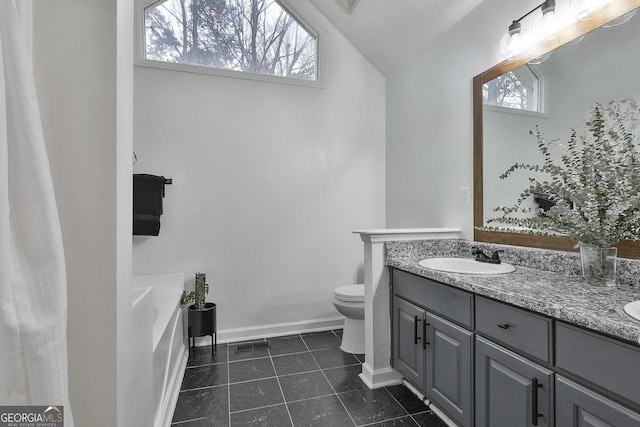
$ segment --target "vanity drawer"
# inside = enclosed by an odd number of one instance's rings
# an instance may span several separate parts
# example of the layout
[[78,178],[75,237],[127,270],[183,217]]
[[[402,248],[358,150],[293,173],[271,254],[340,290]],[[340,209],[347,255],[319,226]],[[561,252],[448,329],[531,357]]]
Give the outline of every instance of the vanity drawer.
[[473,314],[473,295],[467,292],[418,276],[400,270],[392,269],[392,275],[393,293],[431,312],[439,315],[469,328],[472,328]]
[[556,366],[609,390],[639,405],[640,401],[640,348],[577,328],[557,321],[556,326]]
[[552,324],[551,319],[531,313],[521,309],[497,302],[480,296],[476,296],[475,310],[476,314],[476,331],[483,335],[492,338],[517,350],[521,351],[547,363],[552,363]]

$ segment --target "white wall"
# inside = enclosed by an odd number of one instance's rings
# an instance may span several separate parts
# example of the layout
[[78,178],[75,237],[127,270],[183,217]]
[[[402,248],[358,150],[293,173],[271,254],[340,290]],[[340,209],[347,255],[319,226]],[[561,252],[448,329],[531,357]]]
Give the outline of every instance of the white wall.
[[502,61],[498,49],[499,42],[511,21],[534,7],[538,2],[528,0],[524,2],[506,2],[498,0],[485,0],[459,23],[433,43],[429,50],[420,54],[415,60],[387,79],[387,152],[386,177],[387,193],[386,214],[388,227],[435,226],[462,226],[465,239],[473,237],[472,206],[460,206],[460,187],[473,187],[472,168],[472,80],[475,75]]
[[131,199],[132,69],[132,30],[130,26],[133,10],[126,0],[59,0],[34,2],[33,44],[34,48],[34,69],[45,136],[61,222],[68,278],[68,337],[70,398],[76,426],[128,426],[138,418],[127,416],[137,410],[130,390],[126,391],[122,385],[128,371],[126,352],[118,343],[126,342],[131,314],[131,250],[130,221]]
[[249,335],[264,325],[311,321],[339,316],[331,302],[334,287],[362,280],[362,244],[352,229],[366,227],[385,226],[384,139],[385,131],[384,78],[349,45],[306,0],[288,2],[319,33],[326,55],[319,58],[324,64],[326,89],[314,88],[139,67],[135,68],[134,146],[138,159],[133,172],[162,175],[173,179],[173,185],[167,186],[159,237],[134,237],[134,274],[184,271],[192,287],[194,271],[205,271],[210,288],[209,300],[218,303],[219,330],[247,328],[238,335]]

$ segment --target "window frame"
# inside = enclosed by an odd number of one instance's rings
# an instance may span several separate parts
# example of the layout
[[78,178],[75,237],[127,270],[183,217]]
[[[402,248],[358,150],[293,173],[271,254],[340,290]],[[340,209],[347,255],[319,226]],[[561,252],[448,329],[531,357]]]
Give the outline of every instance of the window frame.
[[297,21],[299,25],[316,39],[316,80],[306,80],[244,71],[230,70],[194,65],[159,61],[146,58],[146,32],[145,9],[152,6],[162,3],[166,0],[136,0],[135,9],[135,53],[134,66],[215,76],[220,77],[232,78],[315,88],[325,88],[324,56],[324,44],[321,40],[320,32],[315,30],[316,26],[312,26],[305,20],[284,0],[273,0]]
[[534,110],[520,109],[502,106],[488,104],[482,103],[483,110],[490,111],[528,116],[544,118],[549,118],[546,92],[546,80],[540,69],[536,69],[535,67],[528,66],[529,70],[537,79],[537,84],[538,88],[537,93],[537,100],[538,110]]

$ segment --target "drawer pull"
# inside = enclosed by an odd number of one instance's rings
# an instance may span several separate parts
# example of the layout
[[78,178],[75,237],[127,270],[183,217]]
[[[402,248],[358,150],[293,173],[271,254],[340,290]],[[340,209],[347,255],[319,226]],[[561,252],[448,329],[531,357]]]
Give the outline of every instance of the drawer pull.
[[498,327],[506,330],[507,329],[511,326],[508,324],[498,324]]
[[532,411],[531,416],[531,423],[534,427],[538,425],[538,418],[542,416],[543,414],[538,413],[538,388],[542,388],[544,386],[538,383],[538,379],[534,376],[531,380],[532,394],[532,401],[531,405]]
[[419,339],[420,341],[420,337],[418,337],[418,322],[420,321],[417,315],[415,315],[414,318],[414,345],[417,345],[418,341]]
[[430,324],[425,321],[427,320],[423,320],[423,350],[426,350],[426,346],[431,343],[429,343],[426,338],[426,327]]

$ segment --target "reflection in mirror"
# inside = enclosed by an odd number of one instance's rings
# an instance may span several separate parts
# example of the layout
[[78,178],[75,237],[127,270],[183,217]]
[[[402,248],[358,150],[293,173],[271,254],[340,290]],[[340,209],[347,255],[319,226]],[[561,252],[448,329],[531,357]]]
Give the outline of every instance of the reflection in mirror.
[[[493,99],[486,99],[483,109],[484,171],[484,220],[498,216],[492,209],[498,206],[511,206],[524,188],[528,187],[528,175],[522,173],[512,175],[508,180],[502,180],[498,177],[515,163],[541,163],[541,159],[534,137],[529,134],[538,126],[545,138],[556,139],[561,143],[567,141],[573,128],[580,134],[584,129],[585,114],[597,102],[606,106],[610,101],[638,97],[640,93],[640,62],[634,52],[640,39],[640,14],[624,24],[609,28],[600,28],[587,35],[581,43],[556,49],[548,60],[536,65],[527,63],[482,85],[488,89],[492,88]],[[535,209],[538,205],[531,199],[528,206]]]
[[[481,147],[481,153],[474,153],[475,180],[482,180],[475,185],[476,206],[474,221],[475,227],[487,225],[487,219],[501,216],[493,209],[498,206],[512,206],[529,182],[527,174],[513,175],[508,180],[501,180],[500,176],[515,163],[542,164],[535,138],[529,134],[538,126],[546,138],[558,139],[560,143],[568,141],[572,128],[582,133],[587,112],[597,102],[607,105],[610,101],[628,98],[640,99],[640,58],[637,54],[637,42],[640,38],[640,13],[625,15],[614,24],[592,30],[580,43],[570,43],[559,47],[543,57],[516,67],[504,67],[498,74],[495,67],[474,80],[474,97],[482,96],[482,101],[474,99],[475,121],[481,120],[481,126],[475,125],[475,148]],[[496,233],[476,231],[476,240],[480,240],[564,249],[571,248],[572,242],[559,243],[528,239],[532,237],[495,236]],[[548,204],[543,195],[526,201],[534,214]]]

